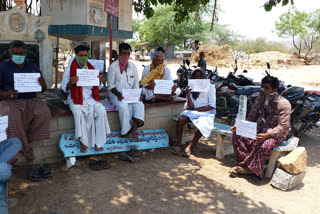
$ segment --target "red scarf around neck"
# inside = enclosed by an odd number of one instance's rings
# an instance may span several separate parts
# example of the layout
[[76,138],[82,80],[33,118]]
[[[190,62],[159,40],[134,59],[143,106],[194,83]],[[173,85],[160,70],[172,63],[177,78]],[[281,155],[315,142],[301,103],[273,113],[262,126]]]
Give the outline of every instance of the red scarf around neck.
[[[82,105],[83,103],[83,98],[82,87],[78,86],[75,86],[71,88],[71,97],[75,105]],[[76,70],[80,68],[77,62],[76,63],[76,59],[75,58],[71,64],[70,73],[70,77],[76,76],[77,74]],[[100,101],[99,92],[99,88],[98,86],[94,86],[92,89],[92,93],[93,97],[96,101]],[[87,64],[88,69],[95,69],[88,61]]]

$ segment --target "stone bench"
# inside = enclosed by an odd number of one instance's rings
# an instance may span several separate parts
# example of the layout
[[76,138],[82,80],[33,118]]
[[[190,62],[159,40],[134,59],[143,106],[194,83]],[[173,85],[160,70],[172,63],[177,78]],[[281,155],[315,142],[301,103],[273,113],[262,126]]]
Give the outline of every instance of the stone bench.
[[277,166],[277,160],[281,157],[286,155],[297,147],[299,142],[299,138],[295,137],[292,137],[278,146],[274,148],[269,159],[269,164],[268,162],[267,170],[265,176],[267,178],[271,178]]
[[0,213],[3,214],[8,214],[8,189],[7,182],[1,182],[0,185]]
[[[211,133],[213,133],[217,135],[216,151],[216,155],[217,159],[223,159],[225,155],[233,154],[234,152],[232,144],[226,142],[224,138],[227,137],[232,137],[231,126],[224,124],[216,122],[214,123],[214,127]],[[183,144],[184,142],[192,140],[194,135],[192,134],[191,134],[188,136],[183,135],[182,142]],[[178,116],[176,116],[172,118],[175,122],[176,121],[178,120]],[[187,124],[191,126],[194,126],[192,122],[188,122]]]
[[[50,89],[44,93],[38,95],[43,101],[47,103],[51,111],[50,133],[51,137],[49,140],[38,141],[30,142],[33,149],[35,158],[34,164],[49,163],[55,163],[64,159],[64,157],[59,147],[59,142],[62,134],[74,133],[74,120],[72,112],[70,110],[57,95],[57,92]],[[184,98],[176,98],[173,102],[147,103],[145,105],[145,123],[142,129],[164,129],[170,138],[174,138],[176,134],[175,129],[175,122],[171,118],[183,111],[185,100]],[[118,111],[114,110],[115,111],[108,111],[108,119],[111,131],[118,131],[121,129],[119,120]],[[17,164],[21,165],[26,164],[25,159],[21,154],[18,154],[18,160]],[[105,99],[106,93],[100,94],[101,99]]]

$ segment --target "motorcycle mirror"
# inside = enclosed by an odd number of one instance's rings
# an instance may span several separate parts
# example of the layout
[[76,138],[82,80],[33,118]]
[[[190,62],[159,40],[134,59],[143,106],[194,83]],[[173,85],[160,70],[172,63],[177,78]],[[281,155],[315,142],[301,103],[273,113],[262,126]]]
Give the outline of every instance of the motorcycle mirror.
[[237,66],[237,59],[235,59],[235,63]]
[[270,74],[266,69],[265,71],[266,75],[269,76],[270,76]]
[[267,68],[270,69],[271,67],[269,62],[267,62]]
[[186,63],[189,67],[190,63],[190,62],[187,58],[186,60]]
[[183,59],[183,63],[185,66],[186,62],[186,59]]
[[248,73],[248,71],[247,70],[243,70],[243,73]]

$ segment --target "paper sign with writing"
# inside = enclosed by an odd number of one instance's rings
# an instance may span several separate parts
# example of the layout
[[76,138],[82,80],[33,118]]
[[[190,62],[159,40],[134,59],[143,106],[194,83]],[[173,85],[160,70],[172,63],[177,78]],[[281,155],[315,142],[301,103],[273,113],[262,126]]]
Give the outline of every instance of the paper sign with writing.
[[87,87],[94,86],[99,86],[99,80],[98,76],[99,74],[99,70],[95,69],[77,69],[77,75],[79,78],[78,83],[77,81],[77,86],[89,86]]
[[104,60],[96,60],[90,59],[88,60],[91,65],[96,69],[99,70],[100,73],[103,73],[104,69]]
[[236,120],[236,133],[237,135],[245,137],[256,140],[257,128],[257,123],[243,120]]
[[8,116],[4,116],[0,117],[0,142],[6,140],[7,138],[6,130],[8,127]]
[[209,79],[189,79],[188,82],[188,86],[191,88],[192,92],[205,92],[209,91],[209,87],[210,81]]
[[138,103],[140,100],[141,92],[141,88],[137,88],[139,89],[123,89],[122,95],[124,99],[123,98],[123,102],[128,103]]
[[114,16],[119,17],[119,0],[105,0],[104,3],[105,3],[104,7],[104,11]]
[[172,89],[173,85],[174,84],[172,80],[153,80],[155,81],[155,85],[154,92],[156,94],[161,94],[170,95],[172,93]]
[[42,88],[39,83],[38,80],[40,77],[41,76],[40,73],[14,73],[14,89],[18,91],[20,93],[37,92],[41,92],[42,90]]

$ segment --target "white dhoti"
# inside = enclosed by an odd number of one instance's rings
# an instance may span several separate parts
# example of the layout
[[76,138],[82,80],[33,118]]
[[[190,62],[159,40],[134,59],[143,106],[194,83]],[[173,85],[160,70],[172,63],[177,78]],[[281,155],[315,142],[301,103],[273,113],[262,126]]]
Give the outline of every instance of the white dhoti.
[[112,93],[109,93],[109,97],[112,103],[112,104],[116,106],[118,110],[121,127],[121,134],[124,135],[128,133],[132,127],[133,121],[133,119],[137,119],[142,123],[138,125],[142,127],[144,120],[144,105],[142,102],[136,103],[125,103],[117,99],[119,98]]
[[201,112],[197,111],[187,110],[183,112],[178,116],[187,116],[197,128],[205,138],[208,138],[210,135],[214,127],[214,124],[215,114],[211,112],[214,112],[212,111]]
[[110,129],[105,108],[101,103],[95,101],[92,105],[84,102],[83,105],[76,105],[71,102],[69,106],[74,115],[75,127],[75,131],[76,139],[89,148],[93,148],[96,146],[99,148],[103,146],[106,142],[106,135],[110,133]]

